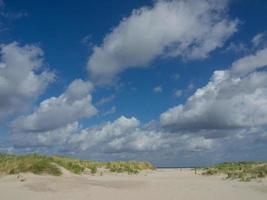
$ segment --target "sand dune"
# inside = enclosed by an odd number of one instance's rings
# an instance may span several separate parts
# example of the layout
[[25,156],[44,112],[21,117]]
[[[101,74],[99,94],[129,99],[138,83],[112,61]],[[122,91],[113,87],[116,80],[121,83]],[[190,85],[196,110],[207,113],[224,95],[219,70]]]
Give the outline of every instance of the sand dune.
[[76,175],[65,172],[63,176],[59,177],[47,176],[40,176],[29,174],[23,174],[21,178],[14,175],[0,177],[0,189],[1,199],[6,200],[60,200],[86,200],[90,199],[97,200],[102,200],[106,199],[113,200],[123,199],[128,200],[146,200],[150,199],[157,200],[202,200],[240,200],[262,200],[267,200],[267,180],[247,182],[241,182],[234,180],[224,180],[220,177],[216,176],[208,177],[200,175],[195,175],[193,171],[189,169],[183,169],[182,171],[178,169],[160,169],[153,172],[143,172],[137,175],[115,174],[111,174],[107,173],[102,176],[98,175],[94,176],[88,175]]

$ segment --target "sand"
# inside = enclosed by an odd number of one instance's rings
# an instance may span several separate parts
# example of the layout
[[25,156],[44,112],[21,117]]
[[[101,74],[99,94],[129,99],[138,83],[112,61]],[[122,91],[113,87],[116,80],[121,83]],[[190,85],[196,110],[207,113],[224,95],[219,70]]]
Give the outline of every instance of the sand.
[[119,199],[128,200],[180,200],[240,200],[267,200],[267,178],[260,181],[242,182],[234,180],[225,180],[221,177],[215,176],[211,176],[195,175],[193,170],[187,169],[182,170],[176,169],[160,169],[153,172],[143,172],[137,175],[117,174],[110,174],[105,172],[103,176],[97,175],[76,175],[66,172],[61,177],[45,176],[40,176],[29,174],[24,174],[19,177],[15,175],[4,176],[0,177],[0,199],[7,200],[91,200],[121,200]]

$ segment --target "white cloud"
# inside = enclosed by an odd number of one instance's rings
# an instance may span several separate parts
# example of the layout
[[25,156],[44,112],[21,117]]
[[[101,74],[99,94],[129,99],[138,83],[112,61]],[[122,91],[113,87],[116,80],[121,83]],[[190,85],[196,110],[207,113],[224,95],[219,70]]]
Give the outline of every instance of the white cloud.
[[42,132],[13,134],[13,142],[15,143],[15,147],[49,147],[71,152],[76,151],[76,153],[87,152],[91,152],[92,154],[103,153],[107,154],[118,153],[132,153],[149,152],[162,151],[167,152],[170,150],[181,151],[207,151],[213,149],[216,142],[211,139],[208,139],[202,136],[195,136],[191,134],[186,134],[182,135],[176,134],[170,134],[162,130],[158,130],[154,128],[145,127],[141,126],[140,121],[134,117],[130,118],[122,116],[113,122],[107,122],[101,125],[97,125],[92,127],[83,129],[77,122],[70,123],[63,127],[53,130]]
[[85,129],[83,129],[79,135],[75,135],[70,142],[75,143],[79,143],[80,148],[84,150],[92,147],[96,145],[96,146],[100,147],[98,143],[103,143],[111,140],[114,138],[118,138],[136,129],[140,124],[139,120],[133,117],[131,118],[127,118],[123,116],[116,120],[112,123],[108,122],[103,125]]
[[153,91],[156,93],[161,93],[163,91],[162,86],[157,86],[153,88]]
[[[6,18],[10,20],[15,20],[20,19],[26,17],[28,17],[29,14],[25,11],[20,11],[16,12],[2,12],[0,13],[1,17]],[[0,6],[1,8],[1,4],[0,2]]]
[[18,118],[13,124],[13,131],[18,132],[41,132],[53,130],[59,128],[75,121],[81,118],[86,117],[94,116],[97,112],[96,108],[92,104],[92,96],[89,94],[93,87],[90,82],[86,82],[79,79],[72,82],[63,94],[58,97],[51,97],[41,102],[39,107],[31,114],[27,116],[23,116]]
[[82,38],[81,43],[89,47],[90,48],[91,48],[93,44],[92,41],[92,35],[86,35],[86,36]]
[[[135,118],[120,117],[117,120],[88,128],[83,129],[77,122],[72,123],[52,131],[32,133],[13,134],[13,143],[15,144],[12,152],[29,152],[36,151],[47,152],[56,154],[60,153],[84,156],[91,159],[115,160],[126,159],[142,159],[151,161],[155,164],[169,166],[188,166],[206,164],[211,164],[215,162],[221,162],[234,159],[241,160],[264,159],[266,154],[266,143],[267,139],[265,129],[260,128],[240,129],[234,131],[228,130],[222,130],[228,133],[222,137],[208,137],[209,135],[220,134],[221,131],[215,132],[208,130],[203,130],[193,134],[189,131],[183,131],[177,134],[169,133],[162,129],[158,129],[147,126],[141,126],[139,120]],[[2,145],[3,150],[8,148]],[[0,150],[1,148],[1,140],[0,142]]]
[[186,148],[188,149],[186,150],[193,151],[200,151],[213,149],[215,144],[214,140],[210,139],[208,139],[204,137],[200,136],[202,137],[193,137],[189,140],[188,145]]
[[98,83],[106,83],[111,81],[118,73],[129,68],[136,67],[147,67],[149,63],[157,57],[174,57],[179,56],[185,59],[202,59],[208,56],[209,53],[217,48],[222,47],[224,43],[237,29],[237,20],[229,20],[226,11],[227,1],[211,0],[201,0],[197,1],[189,0],[183,0],[177,1],[174,0],[170,1],[156,1],[152,7],[143,7],[133,11],[131,15],[120,22],[118,26],[113,29],[111,33],[107,34],[104,39],[102,45],[93,47],[93,54],[89,57],[88,64],[88,69],[93,80]]
[[232,64],[232,71],[237,75],[241,76],[251,72],[258,69],[259,68],[265,67],[267,64],[267,48],[266,48],[256,52],[254,55],[250,55],[240,59],[236,61]]
[[180,89],[174,91],[174,96],[176,97],[180,97],[182,94],[182,90],[178,90]]
[[248,46],[244,44],[239,42],[240,43],[237,43],[231,42],[229,46],[225,49],[225,52],[229,52],[240,53],[247,53],[249,52],[249,48]]
[[[53,147],[57,148],[62,149],[68,148],[69,141],[72,136],[80,131],[79,123],[77,121],[72,123],[67,124],[64,126],[56,129],[40,132],[13,132],[12,137],[12,143],[13,141],[15,147],[18,148],[28,148],[37,147],[35,148],[44,147]],[[67,150],[72,151],[72,148]]]
[[116,96],[117,95],[113,94],[107,97],[104,97],[97,101],[96,104],[97,106],[101,106],[106,104],[114,100]]
[[117,109],[116,106],[112,106],[111,108],[103,113],[102,116],[105,116],[110,115],[115,113]]
[[19,46],[19,44],[15,42],[5,45],[0,46],[1,51],[0,72],[0,118],[8,115],[8,114],[23,110],[26,107],[42,93],[47,86],[54,78],[54,74],[43,69],[44,66],[43,61],[43,53],[41,49],[36,46],[32,45]]
[[[161,124],[164,126],[174,130],[185,129],[193,130],[208,129],[220,129],[241,128],[266,125],[267,123],[267,71],[254,71],[267,65],[267,60],[264,58],[267,57],[267,49],[257,51],[255,55],[250,55],[240,59],[233,63],[231,70],[215,71],[211,79],[207,85],[199,89],[188,99],[186,103],[176,106],[161,114],[160,119]],[[237,76],[237,74],[242,74],[242,77]]]
[[[15,142],[17,146],[48,146],[52,147],[56,145],[60,144],[63,149],[67,149],[71,151],[75,150],[79,152],[82,151],[86,151],[94,149],[95,152],[112,151],[110,152],[117,151],[129,145],[136,150],[143,147],[144,143],[140,144],[137,142],[138,138],[132,136],[138,129],[140,125],[140,121],[133,117],[129,119],[123,116],[112,122],[107,122],[104,124],[95,126],[88,128],[83,129],[79,126],[78,122],[67,124],[63,127],[53,130],[48,131],[31,133],[32,132],[26,132],[18,134],[13,134]],[[126,143],[130,143],[129,139],[130,140],[136,140],[131,142],[131,146],[130,144],[126,145]],[[144,137],[141,132],[138,136]],[[32,138],[29,140],[25,140],[25,138]],[[149,148],[149,144],[148,146],[145,148]]]
[[256,47],[263,46],[267,44],[267,33],[266,31],[261,33],[260,33],[254,36],[251,41],[253,46]]
[[227,48],[226,47],[225,52],[229,52],[231,51],[236,53],[245,55],[246,54],[251,54],[256,51],[260,49],[263,49],[267,47],[267,31],[264,32],[260,33],[259,33],[252,38],[250,42],[251,43],[245,44],[247,43],[237,42],[231,42]]

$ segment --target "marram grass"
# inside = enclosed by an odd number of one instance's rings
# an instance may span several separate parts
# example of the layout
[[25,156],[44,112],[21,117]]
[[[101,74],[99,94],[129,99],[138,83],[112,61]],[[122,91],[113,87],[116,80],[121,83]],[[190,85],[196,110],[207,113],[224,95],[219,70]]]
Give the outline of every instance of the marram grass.
[[0,173],[9,174],[13,174],[30,172],[36,174],[49,174],[57,176],[62,174],[59,168],[52,162],[52,158],[50,157],[43,156],[34,154],[32,155],[21,156],[9,155],[1,154],[0,157]]
[[253,179],[255,179],[267,177],[267,163],[265,162],[249,162],[246,161],[242,162],[229,162],[218,164],[212,167],[204,168],[203,174],[206,175],[211,175],[222,174],[226,175],[227,180],[228,179],[237,179],[241,181],[249,181]]
[[81,174],[89,170],[92,174],[96,174],[99,168],[108,170],[111,172],[122,173],[135,174],[143,170],[149,169],[150,170],[154,169],[153,165],[147,162],[133,161],[106,162],[100,162],[76,159],[68,157],[56,156],[47,156],[35,154],[18,156],[14,155],[0,154],[0,174],[9,174],[28,173],[26,172],[37,174],[46,174],[58,176],[62,174],[60,167],[62,167],[71,172],[77,174]]

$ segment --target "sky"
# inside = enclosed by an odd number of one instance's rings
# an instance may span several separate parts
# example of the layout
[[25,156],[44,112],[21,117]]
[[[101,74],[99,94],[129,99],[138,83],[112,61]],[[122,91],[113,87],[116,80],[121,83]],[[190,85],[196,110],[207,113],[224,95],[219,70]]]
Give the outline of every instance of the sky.
[[0,152],[13,154],[38,153],[50,155],[65,155],[79,158],[103,161],[122,160],[147,160],[158,166],[164,167],[209,165],[217,162],[248,160],[267,160],[267,2],[259,0],[154,0],[129,1],[121,0],[99,1],[72,0],[68,1],[0,0]]

